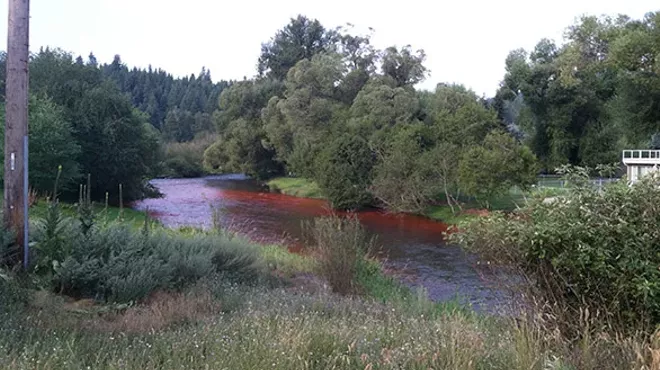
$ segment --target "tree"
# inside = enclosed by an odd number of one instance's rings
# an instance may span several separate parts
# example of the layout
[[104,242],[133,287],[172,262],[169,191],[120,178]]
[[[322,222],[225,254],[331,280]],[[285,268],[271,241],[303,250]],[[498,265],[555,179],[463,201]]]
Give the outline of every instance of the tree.
[[[78,163],[80,152],[80,147],[73,138],[72,125],[65,119],[63,110],[47,98],[38,98],[31,95],[29,103],[29,120],[30,124],[29,141],[29,182],[31,187],[39,192],[48,194],[52,193],[59,168],[61,168],[60,183],[60,190],[77,190],[77,182],[80,178],[80,167]],[[0,117],[4,120],[5,114],[3,105],[0,109]]]
[[195,123],[195,116],[189,111],[181,110],[176,108],[169,111],[166,117],[163,127],[163,135],[166,140],[180,142],[186,142],[191,140],[194,138],[196,121]]
[[216,171],[235,171],[245,173],[261,180],[282,173],[283,169],[281,163],[275,160],[275,151],[267,142],[261,118],[261,112],[271,98],[281,90],[283,84],[269,80],[261,80],[257,81],[244,81],[236,83],[221,93],[219,102],[220,110],[213,115],[217,131],[220,135],[218,142],[210,147],[204,154],[204,163],[207,168]]
[[337,31],[328,30],[320,24],[319,20],[312,20],[299,14],[296,18],[292,18],[289,24],[277,32],[275,36],[268,42],[262,45],[261,52],[258,63],[258,69],[259,75],[282,81],[286,78],[289,70],[300,61],[304,59],[310,59],[317,54],[334,50],[338,37]]
[[235,172],[247,174],[257,179],[264,180],[282,173],[282,166],[273,159],[274,153],[263,145],[264,136],[258,121],[249,121],[245,119],[238,119],[231,122],[226,131],[217,142],[210,146],[204,154],[204,166],[214,172]]
[[519,144],[509,135],[503,132],[491,132],[485,139],[482,145],[476,145],[464,152],[460,159],[458,173],[461,189],[468,195],[476,197],[487,204],[489,198],[502,194],[507,191],[513,186],[518,186],[524,190],[535,183],[537,173],[536,160],[532,152],[526,147]]
[[288,171],[308,176],[312,176],[314,169],[313,157],[319,152],[321,143],[336,123],[342,121],[348,108],[339,98],[340,92],[339,86],[346,70],[340,54],[317,54],[310,60],[305,59],[300,61],[289,71],[285,83],[286,89],[282,98],[273,98],[263,112],[264,122],[269,143],[278,154],[278,159],[286,165]]
[[351,119],[352,125],[360,130],[363,134],[368,135],[376,131],[386,128],[390,128],[399,124],[406,124],[413,121],[419,109],[419,103],[418,98],[413,90],[409,88],[397,87],[380,79],[374,79],[367,84],[357,95],[350,109]]
[[426,56],[423,50],[418,50],[415,54],[409,45],[399,49],[395,47],[389,47],[381,54],[382,64],[382,71],[384,75],[389,77],[395,82],[397,87],[404,86],[412,86],[425,79],[428,71],[423,64]]
[[370,203],[371,197],[368,188],[371,181],[371,172],[374,162],[374,155],[363,138],[352,135],[343,135],[331,141],[323,150],[317,159],[318,168],[315,179],[323,193],[330,202],[333,208],[351,210],[360,208]]
[[108,192],[116,199],[118,186],[122,184],[125,196],[129,199],[139,198],[143,196],[146,181],[158,162],[159,144],[156,134],[147,121],[146,117],[135,110],[125,96],[121,94],[113,84],[106,83],[86,91],[76,105],[76,109],[72,113],[72,122],[75,122],[75,137],[82,147],[81,166],[83,171],[92,175],[92,193],[98,200]]
[[104,199],[106,191],[116,200],[119,184],[123,184],[124,194],[127,199],[135,199],[145,195],[146,181],[156,170],[157,164],[161,162],[159,156],[161,152],[158,134],[148,122],[148,118],[134,107],[128,97],[120,91],[116,83],[104,78],[102,70],[97,66],[76,64],[70,54],[57,50],[43,49],[31,59],[31,72],[30,87],[35,94],[48,96],[53,102],[61,107],[65,120],[72,124],[74,141],[81,147],[81,154],[79,158],[80,169],[83,174],[90,174],[92,179],[92,195],[97,199]]
[[436,134],[440,140],[461,147],[465,147],[482,142],[488,133],[499,126],[495,111],[484,106],[475,93],[460,85],[451,85],[439,84],[433,94],[424,94],[420,96],[425,112],[423,113],[428,123],[434,127]]
[[403,127],[393,134],[385,154],[374,168],[374,179],[369,189],[375,198],[387,209],[396,212],[421,213],[429,204],[431,200],[437,194],[440,183],[435,178],[431,178],[423,165],[422,157],[427,147],[424,136],[425,127],[420,125]]

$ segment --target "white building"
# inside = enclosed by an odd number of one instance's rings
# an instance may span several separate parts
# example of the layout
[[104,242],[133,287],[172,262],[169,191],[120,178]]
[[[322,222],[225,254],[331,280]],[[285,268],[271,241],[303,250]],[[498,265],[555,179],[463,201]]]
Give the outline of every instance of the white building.
[[643,176],[653,171],[657,170],[660,163],[660,150],[623,150],[622,159],[627,168],[627,177],[629,182],[633,183],[637,181]]

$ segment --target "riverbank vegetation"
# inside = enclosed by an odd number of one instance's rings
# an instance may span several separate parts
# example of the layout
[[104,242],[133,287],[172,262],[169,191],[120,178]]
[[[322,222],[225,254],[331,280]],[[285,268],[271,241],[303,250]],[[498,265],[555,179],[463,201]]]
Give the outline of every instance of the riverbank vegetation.
[[167,368],[352,368],[556,369],[639,369],[657,366],[658,344],[651,336],[600,326],[600,315],[585,313],[570,324],[579,331],[575,337],[535,308],[527,315],[501,316],[479,313],[457,303],[435,303],[428,300],[422,289],[412,293],[393,278],[385,276],[379,263],[369,258],[370,242],[355,219],[323,218],[310,225],[309,255],[293,255],[280,247],[255,245],[228,230],[165,230],[148,222],[138,228],[116,223],[89,222],[85,210],[71,218],[59,213],[56,203],[49,204],[50,216],[36,222],[35,228],[49,232],[34,232],[33,267],[28,273],[12,270],[11,235],[3,234],[3,265],[0,275],[0,366],[4,368],[113,368],[144,369]]
[[[564,46],[542,39],[533,51],[514,50],[506,60],[507,72],[495,99],[480,98],[462,86],[439,84],[435,91],[417,91],[412,87],[427,76],[423,52],[404,47],[377,50],[370,45],[370,35],[352,35],[348,29],[328,29],[316,21],[299,16],[263,45],[258,78],[234,84],[221,94],[217,127],[220,139],[204,154],[207,165],[220,171],[240,171],[265,179],[286,173],[314,181],[333,206],[349,210],[372,204],[397,212],[421,213],[430,206],[442,202],[454,211],[461,209],[461,197],[476,199],[488,208],[492,197],[507,194],[513,186],[525,190],[534,183],[537,170],[551,172],[562,163],[595,165],[617,161],[620,150],[626,147],[649,147],[657,128],[651,124],[639,130],[624,123],[632,121],[655,122],[652,112],[634,119],[639,112],[651,112],[659,88],[652,58],[658,40],[652,36],[660,16],[651,12],[643,19],[585,17],[568,29]],[[310,47],[301,40],[318,40]],[[643,96],[632,92],[647,91]]]
[[449,239],[476,254],[491,266],[506,269],[510,276],[520,276],[525,283],[516,285],[539,306],[548,324],[576,339],[583,340],[585,334],[581,332],[585,320],[590,320],[593,324],[621,333],[653,334],[659,324],[658,291],[659,272],[657,223],[658,213],[656,201],[660,195],[660,178],[653,173],[631,187],[624,181],[613,182],[600,189],[589,182],[586,168],[577,167],[568,171],[572,187],[557,197],[532,200],[527,206],[509,214],[496,212],[460,226],[461,232],[452,234]]

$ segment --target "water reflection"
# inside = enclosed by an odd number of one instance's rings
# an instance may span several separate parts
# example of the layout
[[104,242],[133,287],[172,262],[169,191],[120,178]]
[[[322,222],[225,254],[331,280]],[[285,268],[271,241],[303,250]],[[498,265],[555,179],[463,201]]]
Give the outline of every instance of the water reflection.
[[[269,192],[257,183],[241,175],[226,175],[194,179],[159,179],[152,182],[164,194],[163,198],[142,200],[133,205],[136,209],[147,210],[164,224],[171,227],[188,226],[209,227],[212,222],[213,208],[219,208],[222,225],[245,234],[257,241],[269,243],[280,243],[296,248],[302,244],[303,230],[302,224],[316,217],[330,213],[327,203],[322,200],[298,198]],[[475,261],[458,247],[445,245],[443,238],[446,225],[418,216],[389,214],[378,211],[365,211],[357,215],[367,231],[376,237],[387,267],[397,272],[406,284],[424,287],[433,300],[446,300],[458,297],[471,303],[478,308],[493,309],[503,302],[503,295],[491,288],[475,269]]]

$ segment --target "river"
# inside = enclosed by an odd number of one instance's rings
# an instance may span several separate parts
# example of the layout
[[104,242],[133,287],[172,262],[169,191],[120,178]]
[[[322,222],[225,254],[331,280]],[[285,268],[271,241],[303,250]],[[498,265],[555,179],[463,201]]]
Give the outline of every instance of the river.
[[[220,209],[222,226],[245,234],[253,240],[268,243],[280,243],[292,249],[304,248],[302,240],[304,222],[331,212],[324,200],[300,198],[270,192],[258,183],[241,175],[225,175],[191,179],[156,179],[151,182],[163,193],[164,197],[143,200],[132,204],[134,208],[147,211],[167,227],[193,226],[206,228],[212,224],[213,208]],[[392,271],[406,284],[412,287],[424,287],[431,299],[438,301],[456,299],[472,304],[475,308],[490,311],[504,302],[504,296],[491,286],[486,278],[477,271],[474,259],[455,246],[446,245],[442,234],[448,227],[444,224],[419,216],[390,214],[374,210],[361,212],[357,215],[367,231],[376,237],[379,253],[387,268]]]

